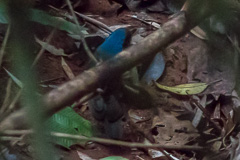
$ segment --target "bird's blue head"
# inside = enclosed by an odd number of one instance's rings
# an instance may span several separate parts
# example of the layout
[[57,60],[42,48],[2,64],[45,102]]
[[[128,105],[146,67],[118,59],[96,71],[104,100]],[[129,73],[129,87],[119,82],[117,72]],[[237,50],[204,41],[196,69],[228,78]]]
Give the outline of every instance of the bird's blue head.
[[97,58],[98,58],[104,61],[110,58],[111,58],[120,52],[128,45],[131,38],[131,35],[126,28],[121,28],[116,30],[97,48],[96,53]]

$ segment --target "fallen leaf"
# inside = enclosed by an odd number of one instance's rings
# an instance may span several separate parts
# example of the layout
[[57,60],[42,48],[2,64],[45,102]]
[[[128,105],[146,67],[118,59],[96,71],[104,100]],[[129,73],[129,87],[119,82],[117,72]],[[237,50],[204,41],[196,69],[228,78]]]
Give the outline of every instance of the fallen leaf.
[[153,137],[154,137],[155,142],[156,142],[160,144],[177,145],[184,145],[190,142],[192,142],[193,143],[198,136],[199,138],[199,134],[198,134],[196,129],[194,128],[189,120],[180,120],[175,117],[172,113],[167,112],[162,109],[158,109],[159,113],[159,115],[155,117],[154,118],[152,124],[152,130],[155,133]]
[[184,84],[168,87],[170,86],[165,86],[160,84],[156,82],[154,82],[157,87],[164,90],[174,93],[181,95],[189,95],[198,94],[204,91],[208,86],[208,84],[204,83],[194,83]]
[[66,62],[62,56],[61,61],[61,62],[64,72],[66,73],[70,80],[74,78],[75,78],[75,76],[72,71],[68,64]]
[[40,40],[36,38],[36,42],[40,44],[42,48],[43,48],[52,54],[58,56],[69,56],[65,54],[63,49],[58,49],[54,47],[54,46]]

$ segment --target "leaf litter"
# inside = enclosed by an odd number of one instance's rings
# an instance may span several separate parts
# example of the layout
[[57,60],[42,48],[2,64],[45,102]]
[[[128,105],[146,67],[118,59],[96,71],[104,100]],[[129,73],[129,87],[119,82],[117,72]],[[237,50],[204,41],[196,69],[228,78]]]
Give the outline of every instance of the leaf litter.
[[[163,55],[166,66],[159,68],[163,75],[157,75],[156,83],[163,90],[159,90],[154,86],[147,86],[154,92],[154,104],[157,106],[158,114],[153,113],[153,111],[148,109],[142,110],[131,110],[130,114],[123,120],[124,136],[123,140],[131,142],[143,142],[143,139],[150,137],[158,144],[179,146],[184,145],[201,146],[208,146],[216,152],[206,153],[191,151],[168,150],[170,155],[176,159],[228,159],[235,160],[239,159],[239,135],[236,124],[239,123],[239,96],[235,90],[237,82],[236,75],[237,68],[233,64],[235,58],[233,54],[234,50],[228,46],[221,47],[221,44],[217,44],[210,45],[201,39],[206,39],[206,35],[201,30],[193,36],[190,32],[163,50]],[[38,63],[40,79],[48,82],[49,85],[59,85],[79,74],[87,69],[88,59],[79,40],[73,38],[63,31],[58,31],[54,36],[51,44],[46,44],[43,39],[49,35],[49,27],[45,27],[35,35],[39,38],[38,42],[44,47],[55,56],[45,52]],[[138,20],[131,18],[137,14],[125,9],[118,15],[117,11],[121,6],[115,3],[111,6],[107,0],[89,0],[88,4],[75,3],[76,11],[84,10],[83,14],[88,15],[92,18],[105,24],[109,27],[127,25],[141,27],[144,32],[137,35],[136,41],[144,37],[153,31],[155,27],[167,21],[168,17],[166,14],[144,13],[149,17]],[[140,149],[136,148],[131,149],[123,147],[103,145],[96,143],[91,144],[91,147],[80,147],[72,143],[71,153],[79,155],[78,159],[153,159],[152,155]],[[84,34],[97,33],[99,28],[90,24],[82,19],[79,20],[83,22],[84,28]],[[95,123],[88,109],[81,112],[82,105],[73,108],[76,112],[93,123]],[[66,22],[63,18],[57,18],[60,21],[67,24],[66,28],[58,28],[72,34],[77,32],[75,24]],[[154,5],[147,8],[138,8],[137,1],[132,6],[130,0],[127,5],[128,9],[135,11],[144,10],[157,11]],[[158,12],[165,13],[166,9],[164,4],[159,2],[157,5],[162,7],[157,8]],[[96,41],[93,37],[87,42],[93,52],[96,47],[91,47]],[[59,56],[64,56],[65,64],[61,64],[62,57]],[[102,40],[97,40],[96,46],[100,44]],[[46,93],[47,89],[43,89],[42,93]],[[217,126],[220,131],[215,131]],[[189,84],[191,89],[193,91],[189,91]],[[168,157],[163,153],[165,159]],[[68,42],[66,39],[72,39]],[[211,84],[216,81],[220,82]],[[149,18],[153,23],[149,22]],[[51,25],[48,21],[47,25]],[[79,47],[76,43],[80,43]]]

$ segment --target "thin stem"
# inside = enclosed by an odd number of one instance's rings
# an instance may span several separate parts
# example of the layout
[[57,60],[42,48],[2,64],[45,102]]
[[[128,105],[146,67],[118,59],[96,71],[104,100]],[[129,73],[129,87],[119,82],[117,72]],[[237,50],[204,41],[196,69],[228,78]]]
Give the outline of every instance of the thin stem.
[[2,42],[2,46],[0,50],[0,68],[2,64],[2,61],[4,54],[7,42],[8,42],[10,31],[10,27],[11,29],[10,23],[9,25],[6,32],[3,43]]
[[152,144],[137,143],[121,141],[117,140],[108,139],[92,137],[86,137],[77,135],[65,134],[66,133],[51,132],[51,135],[58,137],[67,138],[77,139],[80,140],[84,140],[97,142],[111,145],[115,145],[127,147],[134,148],[136,147],[141,148],[161,148],[166,149],[183,150],[202,150],[206,149],[206,148],[198,146],[194,146],[184,145],[180,146],[172,145]]
[[101,22],[94,19],[83,14],[79,13],[75,11],[75,14],[82,18],[86,20],[90,23],[95,25],[102,29],[106,30],[108,33],[112,33],[114,31],[112,30],[108,27],[108,26]]
[[0,141],[21,141],[22,139],[23,138],[15,137],[2,136],[1,138],[0,136]]
[[[34,67],[42,55],[44,53],[45,49],[44,47],[41,47],[41,49],[36,57],[33,62],[31,67]],[[55,28],[50,34],[47,39],[46,42],[48,45],[52,39],[54,34],[56,30]]]
[[4,100],[0,110],[0,114],[1,114],[6,110],[7,110],[8,105],[10,100],[11,90],[12,84],[12,80],[13,79],[9,78],[8,83],[6,88],[6,92]]
[[[64,133],[55,132],[51,132],[51,135],[57,137],[68,138],[81,140],[92,141],[105,144],[121,146],[133,148],[139,147],[137,148],[159,148],[173,150],[189,150],[194,151],[192,150],[198,151],[208,149],[205,147],[197,146],[183,145],[179,146],[173,145],[152,144],[150,143],[144,144],[146,143],[140,143],[128,142],[117,140],[108,139],[102,138],[92,137],[88,137],[77,135],[68,134]],[[31,130],[5,130],[5,131],[1,133],[4,135],[14,135],[29,134],[33,134],[33,131]]]
[[19,99],[22,93],[22,89],[20,89],[16,94],[16,95],[12,101],[8,108],[9,109],[5,111],[4,114],[5,115],[1,115],[0,120],[0,122],[4,120],[7,116],[11,114],[15,107],[17,102],[18,102]]
[[98,61],[94,56],[92,52],[90,50],[85,40],[84,36],[81,31],[81,28],[76,16],[72,6],[70,0],[66,0],[66,4],[67,3],[72,15],[73,15],[74,20],[80,32],[79,32],[81,40],[83,44],[85,50],[90,58],[91,58],[97,65]]

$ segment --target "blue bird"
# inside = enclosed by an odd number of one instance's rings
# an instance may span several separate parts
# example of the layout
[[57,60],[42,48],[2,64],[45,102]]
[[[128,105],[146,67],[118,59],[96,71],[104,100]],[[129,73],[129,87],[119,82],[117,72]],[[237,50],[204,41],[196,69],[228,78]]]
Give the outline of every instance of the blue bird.
[[[89,102],[89,107],[95,120],[103,122],[103,127],[104,135],[110,138],[117,139],[121,138],[122,134],[121,119],[123,116],[126,109],[125,104],[138,108],[144,108],[152,106],[152,100],[150,94],[142,87],[137,82],[133,82],[132,77],[138,77],[138,75],[132,76],[133,70],[131,70],[126,77],[122,76],[123,77],[117,80],[111,80],[111,83],[108,83],[104,88],[96,97],[92,98]],[[132,33],[136,31],[128,28],[121,28],[114,31],[96,50],[95,55],[97,59],[101,61],[105,61],[115,56],[124,49],[129,46]],[[160,77],[163,69],[164,69],[164,63],[162,55],[160,54],[153,59],[152,63],[145,73],[143,77],[143,81],[149,82],[152,80],[156,80],[158,76]],[[159,63],[156,62],[160,62],[162,69],[159,71]],[[124,85],[130,87],[131,89],[127,89]],[[160,73],[154,73],[158,71]],[[137,91],[140,94],[136,94]]]
[[[100,94],[89,101],[89,106],[93,116],[96,120],[104,122],[103,123],[103,129],[105,134],[103,134],[109,138],[118,139],[122,136],[121,117],[123,116],[124,112],[124,104],[120,102],[122,98],[122,96],[121,92],[116,92],[119,88],[121,85],[119,81],[115,82],[113,82],[109,84],[108,85]],[[115,31],[107,38],[105,40],[96,50],[95,55],[96,56],[98,60],[104,61],[109,59],[113,57],[120,52],[129,45],[131,39],[131,35],[132,31],[125,28],[120,28]]]
[[131,33],[133,32],[125,28],[121,28],[116,30],[97,48],[95,55],[96,53],[96,57],[101,60],[104,61],[110,58],[111,58],[120,52],[129,45],[131,37]]

